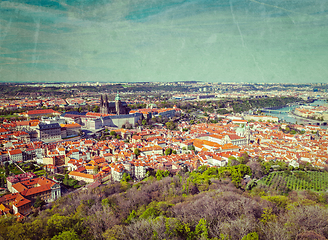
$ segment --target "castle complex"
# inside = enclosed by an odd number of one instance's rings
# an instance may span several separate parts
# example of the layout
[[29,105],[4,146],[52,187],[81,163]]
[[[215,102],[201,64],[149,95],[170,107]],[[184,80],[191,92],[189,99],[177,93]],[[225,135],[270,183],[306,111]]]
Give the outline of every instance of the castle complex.
[[100,113],[103,114],[117,114],[115,115],[129,114],[130,110],[131,110],[128,106],[126,102],[122,102],[120,98],[118,92],[115,99],[115,102],[108,102],[108,98],[106,94],[104,98],[101,94],[100,105]]

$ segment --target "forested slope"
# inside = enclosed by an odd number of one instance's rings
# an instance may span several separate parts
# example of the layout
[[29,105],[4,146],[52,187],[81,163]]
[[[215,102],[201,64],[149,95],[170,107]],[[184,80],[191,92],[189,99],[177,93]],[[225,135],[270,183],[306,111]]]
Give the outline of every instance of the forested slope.
[[240,164],[238,166],[216,169],[203,167],[192,173],[182,173],[178,175],[165,177],[164,173],[135,184],[124,182],[81,191],[68,195],[55,202],[50,209],[41,211],[39,215],[27,219],[23,222],[17,222],[15,218],[0,218],[0,239],[143,239],[289,239],[323,239],[328,238],[328,211],[326,205],[328,201],[328,193],[308,191],[290,191],[284,195],[276,190],[264,185],[258,185],[247,191],[242,179],[245,174],[252,174],[248,166]]

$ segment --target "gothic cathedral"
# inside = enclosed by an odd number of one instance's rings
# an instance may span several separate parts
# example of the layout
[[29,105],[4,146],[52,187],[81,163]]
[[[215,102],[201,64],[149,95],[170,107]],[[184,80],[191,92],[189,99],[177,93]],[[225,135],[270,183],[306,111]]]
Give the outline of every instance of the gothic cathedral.
[[100,113],[103,114],[117,114],[115,115],[129,114],[130,110],[131,110],[128,106],[126,102],[122,102],[120,98],[119,94],[118,92],[115,98],[115,102],[108,102],[108,98],[106,94],[104,98],[102,94],[101,96],[100,101]]

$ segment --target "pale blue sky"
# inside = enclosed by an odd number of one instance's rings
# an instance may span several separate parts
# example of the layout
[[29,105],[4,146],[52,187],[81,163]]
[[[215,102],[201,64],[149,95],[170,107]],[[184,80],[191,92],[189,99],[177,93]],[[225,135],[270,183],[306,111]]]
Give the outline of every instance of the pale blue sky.
[[196,80],[218,82],[328,82],[328,1],[322,0],[189,0],[26,0],[0,1],[0,82],[22,81],[74,82],[97,81],[102,82],[167,81]]

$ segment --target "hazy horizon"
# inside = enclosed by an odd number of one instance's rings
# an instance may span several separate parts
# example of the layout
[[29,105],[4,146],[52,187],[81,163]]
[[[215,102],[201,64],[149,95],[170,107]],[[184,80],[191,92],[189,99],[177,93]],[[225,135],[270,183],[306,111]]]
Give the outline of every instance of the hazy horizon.
[[304,83],[327,82],[328,70],[326,66],[328,61],[328,2],[320,0],[289,1],[283,0],[169,0],[162,1],[156,0],[33,0],[26,1],[14,0],[0,2],[0,82],[161,82],[184,81],[261,83]]

